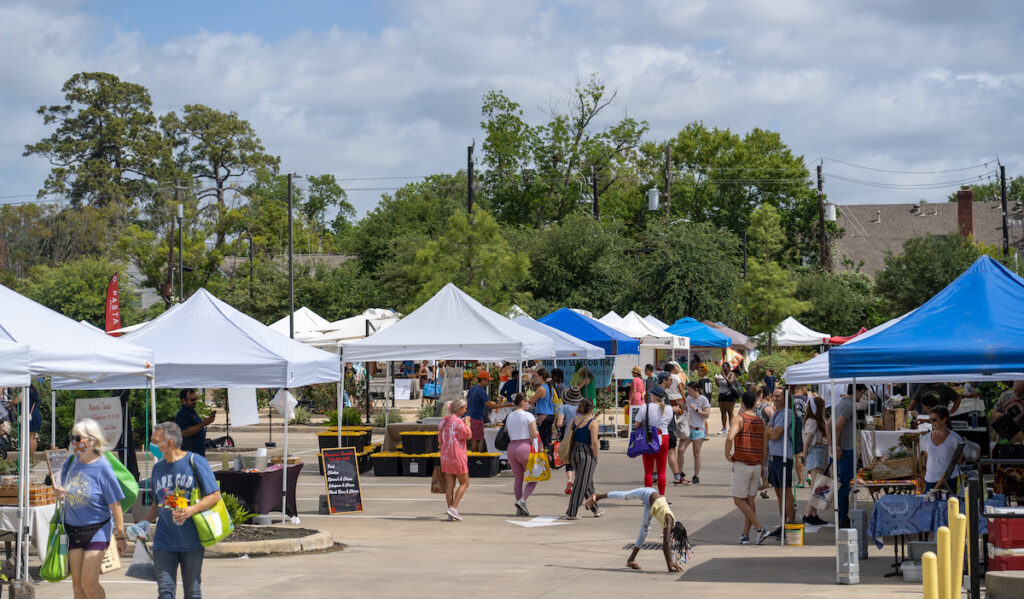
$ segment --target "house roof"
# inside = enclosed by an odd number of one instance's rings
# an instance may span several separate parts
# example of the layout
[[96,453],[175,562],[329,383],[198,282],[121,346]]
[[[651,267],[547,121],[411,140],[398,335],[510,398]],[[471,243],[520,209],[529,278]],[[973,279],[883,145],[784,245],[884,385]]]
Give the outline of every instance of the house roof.
[[[938,203],[911,204],[841,205],[838,210],[837,225],[846,231],[844,236],[836,242],[834,252],[841,270],[852,270],[861,263],[860,271],[873,277],[884,265],[884,258],[887,251],[899,254],[905,241],[910,238],[927,234],[940,236],[958,233],[957,202]],[[995,201],[974,202],[974,236],[977,241],[1002,247],[1002,223],[1000,202]],[[1024,217],[1024,208],[1011,203],[1008,207],[1008,219],[1018,221]],[[1024,249],[1020,232],[1010,228],[1010,245],[1020,250]],[[851,261],[855,267],[844,266],[845,259]]]

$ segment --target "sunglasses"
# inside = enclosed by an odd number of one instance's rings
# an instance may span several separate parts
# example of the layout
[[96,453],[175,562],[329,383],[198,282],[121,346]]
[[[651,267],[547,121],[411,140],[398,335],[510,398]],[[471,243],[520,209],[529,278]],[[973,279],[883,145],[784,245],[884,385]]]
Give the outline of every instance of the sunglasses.
[[88,438],[77,434],[75,435],[71,435],[70,437],[70,441],[76,443],[78,443]]

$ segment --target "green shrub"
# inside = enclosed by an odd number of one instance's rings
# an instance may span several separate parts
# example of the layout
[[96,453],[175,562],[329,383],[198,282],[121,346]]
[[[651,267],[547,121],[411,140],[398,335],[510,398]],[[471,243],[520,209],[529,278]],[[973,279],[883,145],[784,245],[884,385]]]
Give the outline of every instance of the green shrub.
[[786,368],[805,361],[814,356],[813,352],[805,350],[782,350],[769,355],[763,355],[749,365],[749,381],[759,385],[763,383],[763,379],[768,368],[772,368],[781,385],[784,381],[783,379]]
[[232,523],[237,526],[243,524],[252,518],[253,514],[244,508],[240,503],[237,497],[229,493],[222,493],[222,498],[225,504],[225,507]]
[[[362,424],[362,416],[358,408],[352,407],[347,407],[343,409],[343,426],[356,426]],[[324,422],[324,426],[336,426],[338,423],[336,410],[332,410],[327,412],[328,419]]]
[[291,421],[292,424],[303,425],[309,424],[311,420],[311,415],[308,410],[301,406],[297,406],[293,411],[293,417]]
[[434,416],[434,406],[433,402],[421,406],[416,418],[420,419],[429,418]]
[[385,417],[388,423],[398,423],[403,422],[403,417],[399,410],[395,409],[391,409],[386,412],[383,409],[373,414],[373,425],[377,427],[382,427],[386,426]]

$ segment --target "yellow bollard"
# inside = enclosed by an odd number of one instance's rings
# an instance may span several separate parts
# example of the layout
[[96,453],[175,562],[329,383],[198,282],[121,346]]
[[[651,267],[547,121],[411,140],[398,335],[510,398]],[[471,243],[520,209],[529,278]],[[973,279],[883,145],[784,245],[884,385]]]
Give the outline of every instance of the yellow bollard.
[[942,525],[937,532],[937,565],[938,587],[938,599],[950,599],[950,531],[948,527]]
[[958,569],[955,559],[957,553],[956,546],[958,535],[955,516],[959,514],[959,503],[958,499],[954,497],[950,497],[947,501],[947,525],[950,530],[949,561],[949,577],[950,583],[948,597],[959,597],[959,593],[953,595],[954,590],[959,588],[961,585],[956,584],[958,577],[962,581],[962,565]]
[[967,530],[967,518],[964,514],[956,513],[951,520],[952,528],[951,533],[950,572],[951,578],[950,595],[950,599],[960,599],[963,582],[963,570],[966,530]]
[[922,557],[923,593],[925,599],[940,599],[938,586],[937,557],[935,553],[931,552],[925,552]]
[[[969,486],[964,486],[965,502],[968,507],[971,505],[970,494],[970,490]],[[966,545],[967,563],[967,574],[970,575],[970,555],[971,549],[970,545]],[[965,527],[965,540],[967,532]]]

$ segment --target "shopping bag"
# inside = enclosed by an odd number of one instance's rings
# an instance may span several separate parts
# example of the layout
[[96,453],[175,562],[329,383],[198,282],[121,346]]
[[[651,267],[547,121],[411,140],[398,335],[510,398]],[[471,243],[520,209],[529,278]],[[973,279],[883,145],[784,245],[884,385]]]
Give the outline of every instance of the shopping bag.
[[138,495],[139,489],[138,482],[128,469],[124,466],[113,452],[106,452],[105,457],[110,464],[123,492],[124,497],[120,502],[123,511],[128,511],[134,504]]
[[[200,542],[203,547],[209,547],[224,539],[232,533],[234,528],[222,497],[213,507],[197,513],[192,516],[192,520],[195,524]],[[189,460],[193,472],[194,484],[190,498],[189,505],[194,505],[202,499],[199,488],[199,478],[196,472],[193,459],[194,454],[189,453]]]
[[575,423],[572,423],[568,428],[566,436],[556,447],[556,463],[569,464],[571,457],[571,450],[573,442],[575,428]]
[[510,437],[507,428],[507,416],[501,427],[496,434],[494,442],[494,447],[500,451],[506,451],[510,443]]
[[154,563],[145,542],[138,540],[135,545],[132,562],[125,574],[126,576],[149,581],[156,581],[156,576]]
[[551,476],[550,465],[546,451],[537,449],[535,441],[534,446],[528,458],[525,471],[524,482],[540,482],[549,480]]
[[563,441],[556,441],[551,444],[550,460],[552,467],[556,469],[560,468],[566,464],[560,457],[560,447],[564,444],[568,444]]
[[660,451],[661,443],[661,436],[658,429],[649,425],[650,418],[649,411],[650,404],[648,403],[646,417],[642,426],[633,429],[630,435],[627,451],[628,457],[633,458],[645,454],[655,454]]
[[432,474],[431,481],[431,493],[440,494],[446,494],[445,486],[441,478],[442,474],[439,468],[435,467]]
[[818,511],[824,511],[830,509],[834,499],[835,481],[824,474],[818,474],[813,479],[811,496],[809,502],[811,507]]
[[63,523],[63,505],[58,505],[55,513],[51,520],[49,529],[46,555],[39,572],[41,577],[50,582],[58,582],[67,578],[70,574],[68,555],[68,538]]

